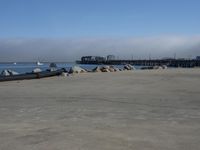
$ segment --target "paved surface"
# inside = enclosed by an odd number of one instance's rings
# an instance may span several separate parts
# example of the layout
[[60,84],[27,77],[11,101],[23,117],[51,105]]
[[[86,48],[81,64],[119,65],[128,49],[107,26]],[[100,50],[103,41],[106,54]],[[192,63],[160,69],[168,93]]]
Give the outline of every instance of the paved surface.
[[200,149],[200,69],[173,69],[169,70],[141,71],[129,72],[84,74],[68,77],[55,77],[46,79],[22,81],[6,82],[0,83],[0,149],[3,150],[135,150],[196,150]]

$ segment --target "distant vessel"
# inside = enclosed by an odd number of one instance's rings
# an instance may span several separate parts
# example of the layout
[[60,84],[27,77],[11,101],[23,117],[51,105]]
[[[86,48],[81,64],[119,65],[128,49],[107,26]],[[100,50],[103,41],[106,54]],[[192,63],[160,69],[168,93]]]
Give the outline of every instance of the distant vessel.
[[15,62],[12,64],[16,65],[18,63]]
[[44,64],[39,62],[39,60],[36,64],[39,66],[43,65]]

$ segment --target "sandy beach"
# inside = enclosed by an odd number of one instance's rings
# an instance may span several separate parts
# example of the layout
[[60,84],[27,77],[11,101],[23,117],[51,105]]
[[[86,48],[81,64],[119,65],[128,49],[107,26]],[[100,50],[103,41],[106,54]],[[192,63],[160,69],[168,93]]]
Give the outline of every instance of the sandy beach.
[[0,149],[3,150],[196,150],[200,149],[200,69],[168,69],[166,70],[139,70],[110,73],[87,73],[79,74],[67,77],[56,77],[32,80],[5,82],[0,82]]

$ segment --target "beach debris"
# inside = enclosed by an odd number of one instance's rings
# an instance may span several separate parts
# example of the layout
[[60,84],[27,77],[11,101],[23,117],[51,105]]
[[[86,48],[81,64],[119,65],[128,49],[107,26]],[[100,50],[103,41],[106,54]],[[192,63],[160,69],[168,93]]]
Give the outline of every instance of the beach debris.
[[36,73],[42,72],[43,71],[39,68],[36,68],[31,72]]
[[91,71],[94,72],[102,72],[100,67],[98,66],[96,67]]
[[110,67],[108,66],[102,66],[101,69],[102,72],[110,72],[110,69],[109,71]]
[[120,71],[119,68],[118,68],[114,66],[100,66],[102,67],[98,66],[96,67],[91,71],[94,72],[113,72]]
[[120,70],[118,68],[114,66],[110,66],[109,71],[111,72],[115,72]]
[[162,66],[161,66],[155,65],[157,66],[153,66],[153,69],[163,69]]
[[69,72],[70,74],[73,73],[84,73],[88,72],[84,69],[78,66],[74,66],[70,68]]
[[103,68],[100,70],[103,72],[110,72],[109,69]]
[[135,69],[132,65],[128,64],[127,64],[125,65],[124,66],[124,70],[135,70]]
[[12,70],[3,70],[1,73],[2,76],[9,76],[13,75],[17,75],[20,74]]
[[115,68],[115,72],[119,72],[121,70],[119,68]]
[[109,70],[111,72],[115,72],[115,69],[110,67]]
[[69,76],[69,73],[65,72],[62,72],[61,75],[63,77]]
[[161,66],[163,69],[167,69],[168,68],[167,65],[163,65]]

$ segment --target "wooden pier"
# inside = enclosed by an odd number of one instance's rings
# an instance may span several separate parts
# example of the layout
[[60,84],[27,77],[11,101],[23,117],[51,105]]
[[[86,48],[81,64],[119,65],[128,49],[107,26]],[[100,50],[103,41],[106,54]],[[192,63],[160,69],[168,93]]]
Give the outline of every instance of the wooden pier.
[[150,66],[158,66],[165,65],[169,67],[186,67],[184,68],[200,67],[200,60],[187,60],[171,59],[167,60],[157,59],[153,59],[151,60],[112,60],[96,61],[90,61],[92,60],[86,61],[75,61],[79,64],[98,64],[98,65],[102,64],[109,65],[118,65],[129,64],[133,65]]

